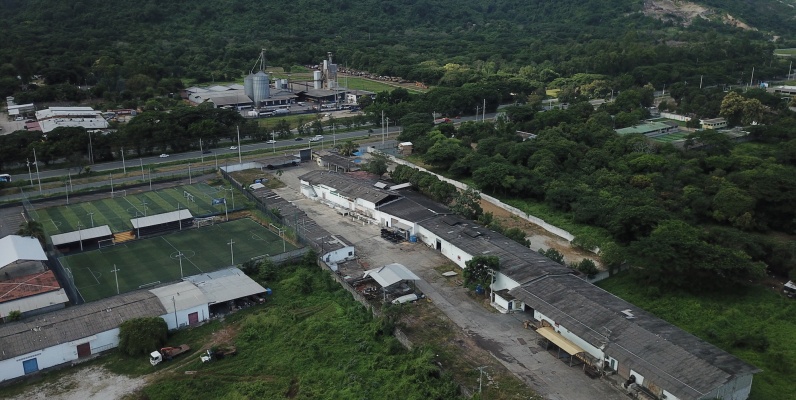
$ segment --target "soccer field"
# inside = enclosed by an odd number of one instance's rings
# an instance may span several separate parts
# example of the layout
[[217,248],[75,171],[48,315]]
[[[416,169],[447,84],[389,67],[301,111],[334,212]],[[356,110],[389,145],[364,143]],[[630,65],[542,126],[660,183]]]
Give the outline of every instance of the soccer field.
[[118,277],[118,289],[121,293],[181,279],[180,262],[182,257],[182,277],[213,271],[233,265],[239,265],[256,257],[279,254],[296,248],[253,220],[242,219],[199,228],[194,228],[158,237],[128,242],[107,248],[59,258],[61,264],[71,270],[75,285],[86,302],[117,295],[115,268]]
[[[109,225],[111,232],[117,232],[128,231],[132,229],[130,219],[139,217],[175,211],[179,208],[189,210],[195,217],[224,212],[224,205],[212,205],[212,199],[228,196],[230,192],[204,184],[194,184],[136,194],[122,195],[127,192],[116,191],[116,197],[61,206],[38,209],[34,218],[43,225],[45,231],[49,236],[78,230],[78,223],[82,230],[94,226]],[[187,198],[186,192],[192,196]],[[231,202],[228,207],[232,208]]]

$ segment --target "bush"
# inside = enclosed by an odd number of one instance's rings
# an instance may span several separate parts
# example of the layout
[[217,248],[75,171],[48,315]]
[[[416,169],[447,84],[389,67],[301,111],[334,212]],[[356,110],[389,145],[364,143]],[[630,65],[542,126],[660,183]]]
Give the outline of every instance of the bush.
[[21,319],[22,317],[22,313],[18,310],[13,310],[8,313],[7,319],[9,322],[13,321],[17,321]]
[[599,270],[593,260],[589,259],[584,259],[579,262],[573,264],[573,267],[582,273],[586,275],[589,279],[593,278],[599,271]]
[[165,321],[159,317],[147,317],[127,320],[120,325],[119,340],[119,350],[130,356],[135,356],[149,353],[161,347],[166,341],[168,333],[168,327]]
[[557,250],[553,248],[550,248],[546,250],[540,249],[538,252],[544,256],[554,261],[563,265],[565,265],[563,254],[561,253]]

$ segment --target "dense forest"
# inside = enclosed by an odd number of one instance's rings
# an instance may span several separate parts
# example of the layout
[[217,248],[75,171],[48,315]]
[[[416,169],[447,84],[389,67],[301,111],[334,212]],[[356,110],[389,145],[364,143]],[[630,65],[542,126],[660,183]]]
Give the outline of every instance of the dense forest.
[[[266,48],[268,64],[288,67],[316,63],[332,50],[340,64],[383,75],[399,76],[433,85],[456,87],[491,77],[512,75],[544,83],[579,73],[602,74],[621,78],[617,91],[629,86],[695,80],[702,76],[706,85],[745,81],[756,66],[756,76],[764,80],[783,72],[771,59],[773,47],[794,45],[783,39],[774,44],[770,35],[790,35],[796,30],[796,24],[782,22],[794,12],[781,2],[754,2],[753,13],[749,1],[715,2],[719,14],[725,10],[748,17],[758,30],[740,30],[724,24],[718,19],[697,19],[684,30],[675,16],[663,22],[644,15],[642,1],[613,0],[609,1],[420,1],[384,2],[369,0],[356,2],[278,1],[262,5],[244,0],[141,2],[133,6],[124,2],[88,0],[73,2],[3,0],[0,21],[4,27],[4,42],[0,49],[0,96],[15,93],[24,101],[74,101],[90,97],[121,101],[175,92],[186,79],[200,82],[236,80],[249,70],[261,48]],[[46,89],[28,85],[34,76],[42,76]],[[78,92],[72,85],[90,85],[90,93]]]

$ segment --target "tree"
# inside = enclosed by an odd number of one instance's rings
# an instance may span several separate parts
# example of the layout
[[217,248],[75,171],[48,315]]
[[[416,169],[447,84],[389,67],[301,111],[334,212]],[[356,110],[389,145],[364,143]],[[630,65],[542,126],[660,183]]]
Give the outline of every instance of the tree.
[[159,348],[165,343],[168,333],[168,327],[165,321],[159,317],[144,317],[142,318],[135,318],[122,322],[119,328],[119,349],[124,353],[130,356],[136,356],[149,353]]
[[594,278],[594,277],[599,271],[594,261],[588,258],[584,258],[579,262],[573,264],[572,267],[584,274],[590,279]]
[[465,191],[460,191],[454,196],[453,203],[451,206],[451,210],[460,215],[468,219],[477,219],[484,212],[480,204],[480,193],[472,188],[468,187]]
[[500,264],[498,256],[484,256],[480,255],[474,257],[465,263],[465,268],[463,274],[465,285],[469,287],[474,287],[479,284],[483,287],[488,287],[492,282],[492,274],[500,269]]
[[680,220],[668,220],[661,222],[649,236],[631,243],[627,250],[628,261],[639,270],[647,282],[669,287],[675,287],[692,290],[708,290],[727,289],[731,284],[746,283],[751,279],[758,279],[765,272],[765,264],[752,262],[749,256],[740,249],[722,247],[707,242],[703,231]]
[[17,235],[28,237],[32,237],[37,239],[44,248],[45,244],[45,235],[43,226],[41,223],[34,220],[32,220],[21,223],[17,232]]
[[540,249],[537,251],[542,255],[560,264],[565,265],[564,257],[562,253],[557,250],[553,248],[546,249],[548,250]]
[[346,157],[350,156],[360,148],[356,143],[351,140],[347,140],[347,141],[340,143],[335,146],[340,154],[341,155]]
[[367,171],[374,174],[381,176],[388,171],[388,160],[386,156],[382,154],[378,153],[371,153],[371,159],[362,167]]

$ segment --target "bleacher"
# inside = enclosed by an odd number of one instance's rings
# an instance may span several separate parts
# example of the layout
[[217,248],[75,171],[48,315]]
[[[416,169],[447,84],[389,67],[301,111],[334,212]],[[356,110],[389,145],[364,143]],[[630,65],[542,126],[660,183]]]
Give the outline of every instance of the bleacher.
[[193,216],[189,210],[184,209],[176,211],[131,219],[133,231],[138,238],[165,233],[176,230],[189,228],[193,226]]

